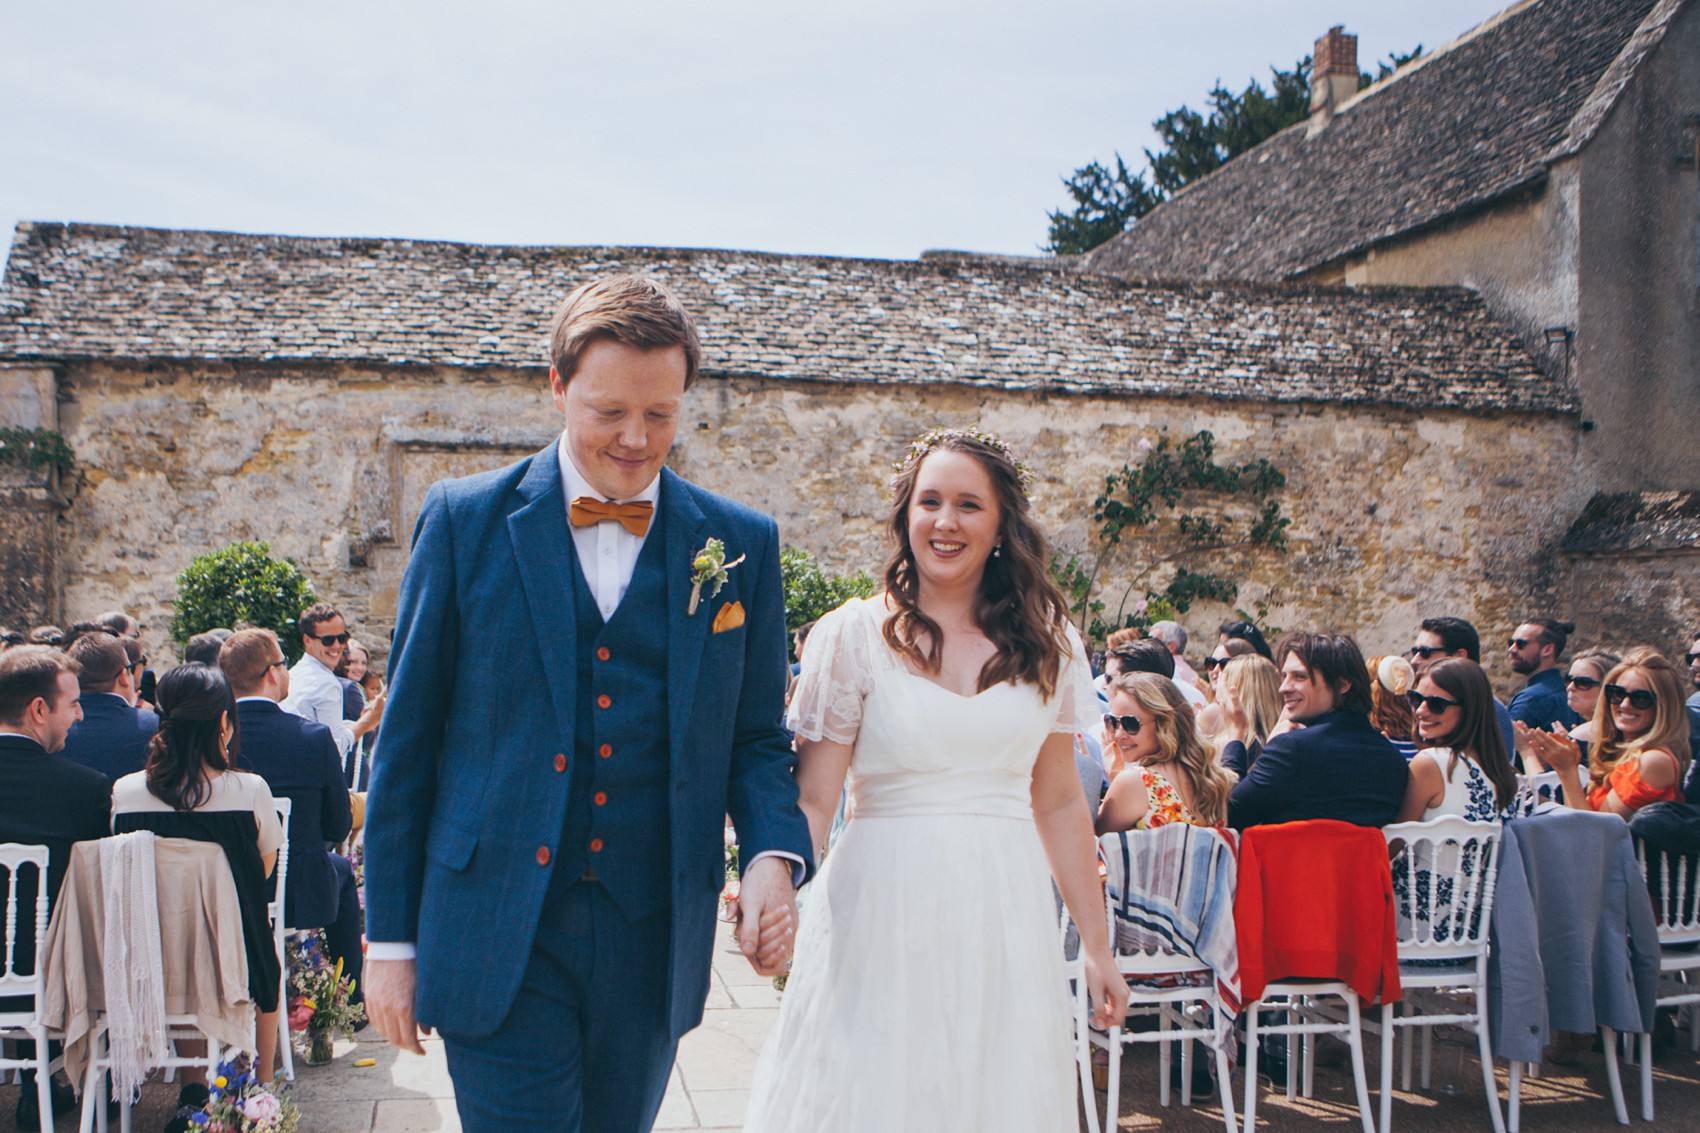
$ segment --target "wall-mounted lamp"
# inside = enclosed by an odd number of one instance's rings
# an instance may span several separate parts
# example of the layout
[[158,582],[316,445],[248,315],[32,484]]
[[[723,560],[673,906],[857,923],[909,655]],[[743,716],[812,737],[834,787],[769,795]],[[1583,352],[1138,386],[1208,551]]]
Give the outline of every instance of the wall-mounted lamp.
[[1545,327],[1543,334],[1545,341],[1551,346],[1568,346],[1573,338],[1573,331],[1567,326]]

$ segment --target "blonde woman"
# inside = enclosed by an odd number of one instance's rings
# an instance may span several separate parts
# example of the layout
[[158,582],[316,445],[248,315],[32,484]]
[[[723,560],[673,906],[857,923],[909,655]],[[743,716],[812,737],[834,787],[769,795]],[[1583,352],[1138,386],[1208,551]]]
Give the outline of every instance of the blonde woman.
[[[1273,663],[1255,651],[1230,657],[1221,668],[1221,677],[1217,687],[1218,703],[1224,714],[1224,727],[1216,738],[1221,757],[1221,765],[1236,777],[1243,777],[1271,735],[1275,734],[1281,722],[1280,673]],[[1226,758],[1228,745],[1237,739],[1243,746],[1234,752],[1244,752],[1243,766]]]
[[1575,739],[1565,733],[1524,732],[1538,757],[1560,774],[1566,805],[1630,817],[1643,806],[1662,801],[1683,801],[1681,784],[1691,758],[1682,674],[1673,663],[1653,649],[1643,647],[1631,650],[1608,674],[1593,717],[1595,737],[1586,791],[1579,770],[1581,753]]
[[1173,681],[1151,673],[1129,673],[1116,677],[1109,686],[1110,713],[1105,716],[1106,728],[1127,768],[1112,781],[1098,814],[1096,826],[1098,835],[1180,822],[1192,825],[1219,826],[1226,822],[1228,797],[1235,779],[1216,762],[1213,751],[1197,734],[1192,709]]

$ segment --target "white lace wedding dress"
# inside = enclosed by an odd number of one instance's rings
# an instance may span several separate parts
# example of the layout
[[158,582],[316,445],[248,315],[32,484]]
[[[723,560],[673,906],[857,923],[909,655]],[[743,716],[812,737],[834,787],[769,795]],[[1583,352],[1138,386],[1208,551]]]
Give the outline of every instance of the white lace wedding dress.
[[1040,746],[1052,731],[1073,733],[1098,708],[1083,654],[1065,663],[1056,695],[1047,702],[1034,685],[1006,683],[965,698],[909,670],[883,641],[884,599],[853,600],[821,620],[811,634],[788,718],[799,737],[852,743],[850,821],[806,893],[794,963],[776,1024],[757,1067],[745,1133],[823,1133],[829,1131],[969,1133],[1073,1131],[1077,1121],[1067,986],[1049,871],[1031,814],[1030,779]]

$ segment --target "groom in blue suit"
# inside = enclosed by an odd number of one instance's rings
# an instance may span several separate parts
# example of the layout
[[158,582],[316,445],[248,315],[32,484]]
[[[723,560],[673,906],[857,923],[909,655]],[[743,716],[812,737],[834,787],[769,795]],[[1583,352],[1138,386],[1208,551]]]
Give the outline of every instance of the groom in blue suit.
[[[580,287],[560,307],[553,331],[551,389],[566,426],[558,443],[504,470],[433,485],[424,501],[400,595],[385,730],[369,799],[367,834],[368,1013],[392,1043],[418,1051],[420,1029],[442,1032],[463,1126],[470,1133],[648,1131],[660,1104],[679,1038],[702,1019],[723,863],[722,822],[731,814],[743,853],[742,948],[761,973],[780,971],[788,959],[795,887],[808,878],[814,856],[780,719],[787,670],[777,530],[771,519],[692,485],[663,468],[701,352],[690,318],[670,293],[646,277],[618,276]],[[724,545],[723,570],[702,556],[712,539]]]

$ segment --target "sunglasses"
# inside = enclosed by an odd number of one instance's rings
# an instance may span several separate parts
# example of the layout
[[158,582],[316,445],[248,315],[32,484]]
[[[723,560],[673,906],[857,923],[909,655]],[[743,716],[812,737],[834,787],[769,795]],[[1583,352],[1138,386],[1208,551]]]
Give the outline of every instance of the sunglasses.
[[1207,656],[1204,660],[1204,664],[1207,671],[1214,670],[1224,666],[1232,658],[1221,658],[1213,656]]
[[1410,657],[1426,660],[1436,654],[1447,653],[1446,647],[1412,646],[1409,651]]
[[1517,638],[1512,638],[1509,642],[1509,647],[1513,650],[1520,651],[1532,644],[1536,644],[1532,640]]
[[1700,653],[1694,653],[1693,652],[1685,654],[1685,663],[1690,666],[1694,665],[1697,659],[1700,659]]
[[286,658],[280,658],[280,659],[271,663],[267,668],[287,668],[288,662]]
[[1617,684],[1606,684],[1603,689],[1609,704],[1615,707],[1627,701],[1632,708],[1642,711],[1650,709],[1656,704],[1657,698],[1654,692],[1645,689],[1629,690]]
[[351,634],[347,632],[334,635],[308,635],[317,639],[321,645],[328,648],[336,644],[345,644],[351,639]]
[[1119,729],[1129,736],[1136,735],[1141,731],[1141,721],[1137,716],[1131,715],[1120,716],[1112,714],[1103,714],[1104,726],[1111,731]]
[[1577,675],[1573,675],[1566,678],[1566,685],[1585,691],[1599,687],[1602,683],[1599,679]]
[[1424,696],[1415,691],[1411,691],[1407,693],[1407,701],[1414,712],[1426,705],[1428,710],[1431,714],[1438,715],[1443,713],[1449,708],[1461,706],[1461,702],[1438,696]]

